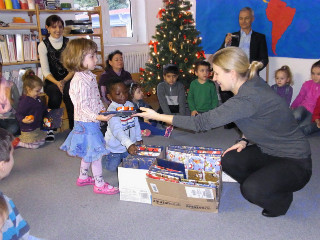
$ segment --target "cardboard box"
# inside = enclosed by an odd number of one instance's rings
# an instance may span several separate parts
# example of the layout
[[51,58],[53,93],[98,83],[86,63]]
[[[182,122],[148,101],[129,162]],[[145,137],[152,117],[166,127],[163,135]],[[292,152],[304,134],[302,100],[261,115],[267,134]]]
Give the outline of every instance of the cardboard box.
[[[184,209],[199,211],[210,212],[217,213],[222,189],[222,178],[220,173],[219,178],[220,183],[217,188],[213,188],[170,182],[165,181],[156,179],[148,178],[146,180],[152,196],[152,205],[166,207]],[[157,162],[154,163],[157,164]]]
[[120,200],[125,201],[129,201],[152,204],[151,203],[151,194],[148,185],[146,181],[146,174],[149,170],[142,169],[124,168],[121,163],[118,168],[118,175],[120,195]]
[[237,181],[228,175],[224,172],[222,172],[222,181],[225,182],[237,182]]

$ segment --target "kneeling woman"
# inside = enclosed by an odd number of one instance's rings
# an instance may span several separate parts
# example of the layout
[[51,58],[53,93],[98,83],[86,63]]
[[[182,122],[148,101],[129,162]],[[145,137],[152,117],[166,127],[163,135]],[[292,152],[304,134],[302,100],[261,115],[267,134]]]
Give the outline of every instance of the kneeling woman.
[[225,151],[222,160],[222,166],[224,171],[240,183],[241,193],[248,201],[263,208],[262,215],[268,217],[275,217],[286,214],[293,199],[293,192],[300,190],[308,183],[312,173],[312,166],[310,146],[297,124],[290,110],[285,103],[270,87],[264,80],[256,75],[257,70],[262,67],[262,63],[254,61],[250,65],[246,55],[241,49],[234,47],[228,47],[217,52],[213,57],[214,80],[218,83],[223,91],[232,91],[235,96],[219,107],[197,116],[177,116],[159,114],[149,109],[141,108],[144,112],[135,115],[151,119],[166,122],[175,126],[196,131],[202,131],[222,126],[234,121],[243,134],[242,138],[234,145]]

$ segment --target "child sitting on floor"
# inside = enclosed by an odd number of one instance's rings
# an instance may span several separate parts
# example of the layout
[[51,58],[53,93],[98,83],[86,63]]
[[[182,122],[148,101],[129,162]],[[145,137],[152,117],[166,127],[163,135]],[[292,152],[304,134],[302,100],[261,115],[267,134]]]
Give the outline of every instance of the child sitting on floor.
[[[32,239],[35,240],[39,239],[30,235],[29,234],[30,228],[27,222],[23,219],[15,205],[12,200],[5,195],[0,191],[0,230],[1,234],[0,239],[9,240],[13,239],[30,240]],[[4,129],[0,128],[0,180],[1,180],[9,175],[12,169],[14,164],[13,149],[12,142],[13,138],[12,134]]]
[[163,75],[164,81],[158,84],[157,89],[157,96],[159,101],[160,107],[157,113],[162,113],[170,115],[186,115],[186,96],[184,86],[181,82],[177,81],[179,76],[179,70],[177,66],[172,64],[169,64],[163,67]]
[[[137,148],[136,144],[141,144],[143,143],[141,135],[141,131],[139,122],[137,117],[125,116],[116,116],[108,121],[108,126],[105,135],[106,147],[111,153],[105,157],[106,159],[106,168],[110,171],[116,171],[118,166],[122,160],[130,154],[135,155],[137,152]],[[133,108],[133,104],[128,99],[128,88],[122,80],[118,78],[114,78],[108,82],[108,86],[109,92],[106,96],[112,101],[108,108],[108,111],[117,111],[118,108],[125,107]]]
[[271,88],[281,97],[287,102],[288,106],[290,105],[292,97],[293,92],[293,88],[290,86],[293,85],[292,74],[290,69],[288,66],[284,65],[279,69],[275,71],[275,80],[276,84],[272,85]]
[[[138,118],[141,130],[143,136],[149,136],[150,134],[154,135],[158,135],[168,137],[170,137],[173,128],[172,125],[164,129],[157,128],[157,121],[153,121],[153,120],[149,121],[145,120],[144,119],[139,117],[140,118]],[[138,112],[140,111],[139,108],[141,107],[145,107],[150,108],[152,107],[143,100],[144,94],[140,85],[136,83],[131,83],[130,86],[129,90],[129,94],[131,98],[131,100],[134,105],[135,110]]]
[[23,84],[23,94],[20,98],[16,114],[16,117],[19,123],[21,131],[20,140],[18,146],[22,147],[35,149],[38,148],[45,143],[46,133],[40,129],[43,127],[43,117],[47,114],[48,110],[46,106],[39,97],[40,92],[43,86],[43,82],[39,77],[35,75],[34,70],[28,69],[25,73],[22,78]]
[[320,95],[320,60],[312,64],[311,71],[311,76],[312,80],[304,82],[302,86],[298,95],[291,105],[291,107],[293,110],[293,114],[300,128],[306,136],[309,134],[308,130],[316,104],[317,99]]
[[199,61],[195,63],[195,74],[198,78],[191,82],[188,94],[188,102],[189,108],[191,112],[191,116],[196,116],[197,114],[206,112],[217,107],[218,105],[218,97],[215,84],[210,80],[208,78],[210,70],[210,63],[203,61]]
[[17,87],[15,83],[11,81],[6,80],[2,75],[2,65],[0,61],[0,127],[5,129],[7,130],[14,135],[19,135],[19,124],[16,119],[15,115],[17,106],[18,106],[18,102],[20,95]]

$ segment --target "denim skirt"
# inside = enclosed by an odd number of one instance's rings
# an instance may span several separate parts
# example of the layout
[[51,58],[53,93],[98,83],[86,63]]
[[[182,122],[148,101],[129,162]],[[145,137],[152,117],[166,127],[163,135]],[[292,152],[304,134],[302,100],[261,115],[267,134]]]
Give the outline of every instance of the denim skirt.
[[74,127],[63,144],[61,145],[60,149],[67,152],[71,156],[76,156],[82,158],[86,162],[92,162],[103,158],[101,157],[110,153],[110,151],[106,149],[105,141],[103,136],[100,130],[100,122],[87,122],[75,121]]

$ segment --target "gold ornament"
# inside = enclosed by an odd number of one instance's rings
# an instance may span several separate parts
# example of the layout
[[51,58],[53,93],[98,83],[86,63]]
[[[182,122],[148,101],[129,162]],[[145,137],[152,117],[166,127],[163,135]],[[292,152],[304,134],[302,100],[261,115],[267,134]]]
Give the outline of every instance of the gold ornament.
[[183,30],[183,25],[181,25],[180,28],[180,30]]
[[172,51],[173,47],[173,42],[169,42],[169,50]]

